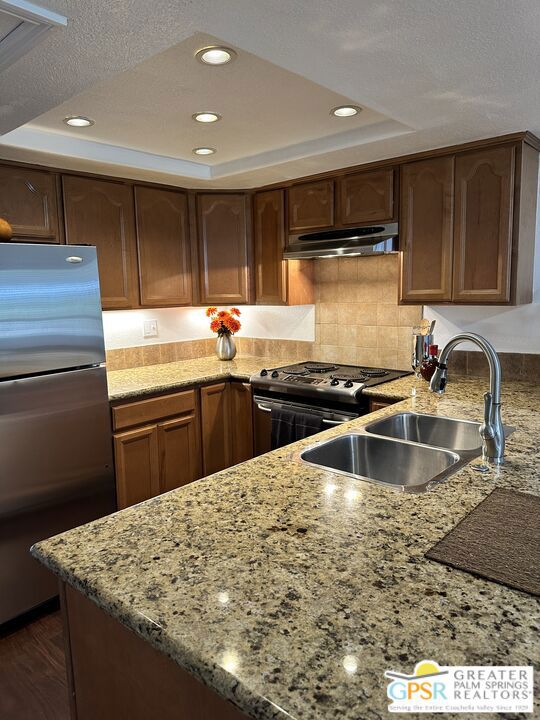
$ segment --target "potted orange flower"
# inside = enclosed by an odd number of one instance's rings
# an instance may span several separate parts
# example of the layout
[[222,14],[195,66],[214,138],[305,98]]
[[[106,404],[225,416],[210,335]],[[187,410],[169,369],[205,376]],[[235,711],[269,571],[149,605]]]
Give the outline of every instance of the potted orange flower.
[[241,329],[241,324],[238,318],[241,314],[239,309],[234,307],[227,311],[224,310],[218,311],[217,307],[208,307],[206,311],[206,316],[211,319],[210,325],[210,329],[218,335],[216,346],[216,354],[220,360],[232,360],[236,354],[236,347],[232,336]]

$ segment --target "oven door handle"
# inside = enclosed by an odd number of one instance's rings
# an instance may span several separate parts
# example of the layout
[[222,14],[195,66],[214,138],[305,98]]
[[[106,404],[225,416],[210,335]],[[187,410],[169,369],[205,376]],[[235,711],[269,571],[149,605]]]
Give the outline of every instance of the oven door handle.
[[[335,426],[343,424],[355,418],[351,418],[344,420],[331,420],[326,418],[322,418],[322,423],[325,424]],[[263,405],[259,403],[256,403],[256,407],[261,411],[268,413],[272,412],[271,408]]]

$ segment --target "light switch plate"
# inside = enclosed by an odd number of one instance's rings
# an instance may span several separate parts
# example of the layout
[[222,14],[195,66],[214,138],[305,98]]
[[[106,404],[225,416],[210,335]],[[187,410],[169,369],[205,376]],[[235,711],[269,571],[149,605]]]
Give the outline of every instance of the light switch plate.
[[152,319],[148,320],[143,320],[143,338],[158,337],[158,324],[156,319]]

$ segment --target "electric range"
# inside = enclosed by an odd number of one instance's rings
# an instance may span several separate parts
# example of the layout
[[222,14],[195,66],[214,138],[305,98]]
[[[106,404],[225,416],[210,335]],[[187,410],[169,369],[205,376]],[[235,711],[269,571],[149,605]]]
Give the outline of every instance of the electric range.
[[344,405],[361,405],[363,389],[394,380],[413,373],[407,371],[361,366],[306,361],[295,364],[271,369],[264,369],[252,376],[250,381],[254,391],[258,395],[269,398],[295,399],[301,402],[307,400],[311,405],[333,407]]

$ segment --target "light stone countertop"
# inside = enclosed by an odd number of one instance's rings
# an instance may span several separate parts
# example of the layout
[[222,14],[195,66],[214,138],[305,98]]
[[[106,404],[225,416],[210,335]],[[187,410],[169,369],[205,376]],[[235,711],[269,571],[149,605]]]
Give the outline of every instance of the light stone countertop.
[[221,381],[231,378],[248,381],[252,375],[265,367],[271,368],[300,362],[298,360],[280,359],[265,357],[237,356],[233,361],[221,361],[214,356],[121,370],[109,371],[107,375],[110,401],[126,400],[169,391],[174,391],[194,385]]
[[[538,662],[539,606],[538,598],[425,559],[424,554],[497,486],[540,494],[540,396],[537,384],[510,382],[503,384],[503,421],[517,429],[507,440],[507,464],[482,476],[466,466],[427,494],[409,494],[319,470],[291,460],[291,453],[314,442],[313,437],[262,456],[141,504],[37,544],[31,552],[68,583],[254,719],[339,720],[372,720],[389,717],[384,670],[411,672],[418,661],[431,658],[443,665],[530,665]],[[317,436],[318,441],[358,429],[373,419],[408,409],[479,421],[487,380],[467,378],[451,382],[442,399],[428,393],[422,382],[410,378],[385,385],[389,398],[406,397],[400,403]],[[540,692],[537,686],[536,703],[540,713]]]

